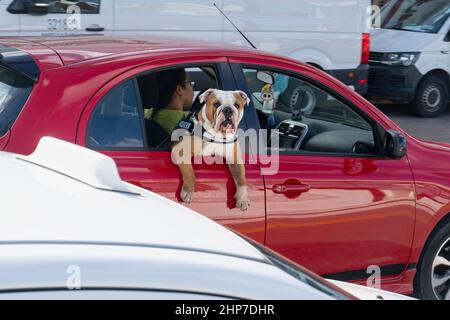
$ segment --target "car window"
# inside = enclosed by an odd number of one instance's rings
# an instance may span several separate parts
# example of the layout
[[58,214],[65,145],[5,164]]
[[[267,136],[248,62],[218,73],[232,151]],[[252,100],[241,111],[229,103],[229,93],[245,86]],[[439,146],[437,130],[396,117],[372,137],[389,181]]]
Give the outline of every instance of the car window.
[[0,66],[0,136],[4,135],[10,128],[19,114],[32,90],[33,82],[24,76],[4,68]]
[[107,148],[134,148],[143,149],[144,143],[141,116],[141,109],[137,94],[136,86],[134,84],[134,80],[129,80],[111,90],[95,108],[90,120],[90,124],[88,130],[88,139],[87,143],[89,147],[96,148],[106,147]]
[[[260,127],[268,131],[268,139],[267,144],[269,148],[281,151],[298,152],[332,153],[339,154],[377,154],[372,125],[365,119],[335,96],[305,80],[279,72],[274,72],[262,69],[250,68],[244,68],[244,74],[250,96],[257,113]],[[261,77],[261,73],[267,77]]]
[[[208,89],[220,87],[216,70],[213,66],[203,66],[199,67],[187,67],[189,68],[178,67],[150,73],[138,77],[138,81],[141,99],[144,110],[145,125],[148,148],[162,150],[168,150],[171,142],[171,134],[180,120],[188,116],[191,111],[200,107],[199,95]],[[179,91],[175,93],[177,86]]]

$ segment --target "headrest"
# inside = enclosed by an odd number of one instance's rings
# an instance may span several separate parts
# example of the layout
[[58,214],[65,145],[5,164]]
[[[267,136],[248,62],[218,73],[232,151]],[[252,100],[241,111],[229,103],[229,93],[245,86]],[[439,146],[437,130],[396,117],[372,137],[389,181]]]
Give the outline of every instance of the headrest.
[[150,74],[139,78],[138,83],[144,109],[147,109],[158,106],[159,94],[159,90],[157,80],[155,74]]

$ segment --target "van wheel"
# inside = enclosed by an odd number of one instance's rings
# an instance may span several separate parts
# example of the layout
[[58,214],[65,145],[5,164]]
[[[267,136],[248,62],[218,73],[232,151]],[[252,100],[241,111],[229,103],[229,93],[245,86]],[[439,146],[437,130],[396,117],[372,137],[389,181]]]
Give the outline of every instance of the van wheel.
[[421,261],[418,267],[415,282],[415,293],[418,298],[429,300],[450,300],[450,221],[435,232],[425,248]]
[[413,102],[413,106],[416,114],[421,117],[429,118],[436,117],[443,113],[446,110],[448,101],[448,88],[446,83],[441,77],[435,76],[429,76],[420,83],[417,89],[416,96]]

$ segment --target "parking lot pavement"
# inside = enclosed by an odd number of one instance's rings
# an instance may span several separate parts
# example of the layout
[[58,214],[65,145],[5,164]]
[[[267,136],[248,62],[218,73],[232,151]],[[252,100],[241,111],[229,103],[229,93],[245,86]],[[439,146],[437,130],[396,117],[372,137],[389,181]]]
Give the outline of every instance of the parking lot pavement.
[[407,132],[414,136],[422,139],[450,143],[450,106],[444,114],[437,118],[428,119],[416,117],[410,110],[410,108],[406,105],[379,103],[374,104],[384,113],[388,116]]

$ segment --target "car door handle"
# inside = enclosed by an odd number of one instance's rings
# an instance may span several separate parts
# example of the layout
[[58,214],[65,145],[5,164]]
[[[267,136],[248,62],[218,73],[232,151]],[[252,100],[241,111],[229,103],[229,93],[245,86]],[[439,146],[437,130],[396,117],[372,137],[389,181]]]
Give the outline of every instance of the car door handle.
[[275,184],[272,189],[274,193],[281,194],[283,194],[289,192],[298,192],[300,193],[309,191],[311,187],[309,185],[303,184],[294,184],[290,185],[284,184]]
[[88,27],[85,30],[89,32],[101,32],[105,30],[105,28],[98,25],[92,25]]

